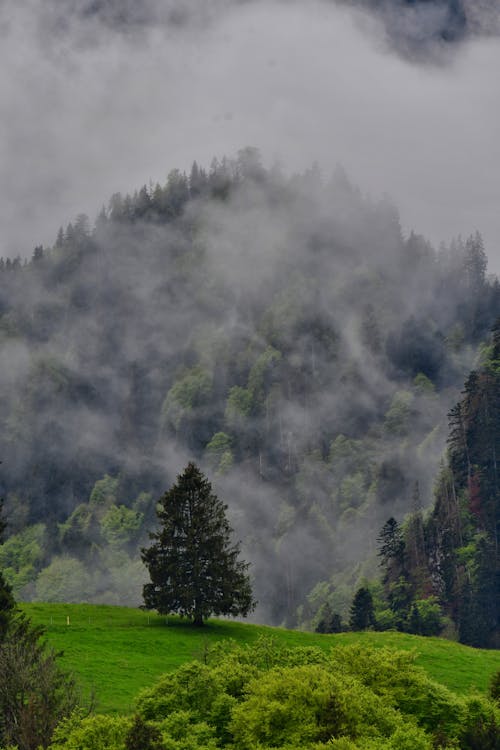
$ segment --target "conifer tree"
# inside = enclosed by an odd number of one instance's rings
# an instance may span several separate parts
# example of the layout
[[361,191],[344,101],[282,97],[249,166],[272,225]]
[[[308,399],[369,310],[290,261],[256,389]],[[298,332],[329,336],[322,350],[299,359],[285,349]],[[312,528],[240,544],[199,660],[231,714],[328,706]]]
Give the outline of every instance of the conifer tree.
[[[12,590],[8,583],[5,580],[1,571],[0,572],[0,644],[3,639],[6,632],[15,607],[15,602],[12,594]],[[3,500],[0,500],[0,544],[3,540],[3,534],[5,530],[6,524],[3,518],[2,512],[3,506]]]
[[193,463],[189,463],[183,473],[160,500],[160,507],[157,512],[162,528],[149,536],[156,542],[149,548],[142,550],[142,558],[150,573],[151,581],[143,589],[144,607],[165,614],[175,612],[192,620],[194,625],[201,626],[206,618],[212,614],[233,615],[247,615],[255,605],[247,572],[248,564],[239,560],[239,544],[231,544],[232,530],[226,518],[226,507],[213,492],[210,483]]
[[357,631],[375,627],[375,620],[373,600],[371,592],[365,587],[361,587],[356,592],[351,606],[349,624],[353,631]]

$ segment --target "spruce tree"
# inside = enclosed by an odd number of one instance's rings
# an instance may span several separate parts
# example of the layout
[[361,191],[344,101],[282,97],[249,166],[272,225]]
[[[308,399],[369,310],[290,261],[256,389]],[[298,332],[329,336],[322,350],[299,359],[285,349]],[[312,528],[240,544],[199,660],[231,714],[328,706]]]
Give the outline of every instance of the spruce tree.
[[248,564],[239,560],[239,544],[231,544],[232,530],[226,518],[226,507],[212,491],[211,484],[193,463],[189,464],[174,484],[161,498],[157,514],[161,524],[159,531],[149,535],[155,542],[151,547],[142,550],[142,558],[149,571],[151,582],[145,585],[143,591],[145,609],[156,609],[160,614],[177,613],[192,620],[194,625],[202,625],[204,620],[212,614],[220,615],[247,615],[255,605],[247,572]]
[[[8,583],[5,580],[1,571],[0,572],[0,644],[4,638],[15,608],[15,602],[12,594],[12,590]],[[3,536],[6,526],[2,513],[3,507],[3,500],[0,500],[0,543],[3,543]]]
[[375,618],[373,600],[371,593],[366,587],[361,587],[356,592],[350,610],[349,626],[354,631],[365,630],[371,628],[375,628]]

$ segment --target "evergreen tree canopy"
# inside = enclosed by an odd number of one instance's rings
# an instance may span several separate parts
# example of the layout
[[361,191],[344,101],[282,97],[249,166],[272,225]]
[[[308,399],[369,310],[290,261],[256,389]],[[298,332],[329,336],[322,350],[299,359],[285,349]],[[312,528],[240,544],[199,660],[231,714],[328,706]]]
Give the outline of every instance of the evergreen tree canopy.
[[246,616],[255,605],[247,572],[248,564],[239,560],[239,544],[231,544],[232,530],[226,518],[226,507],[213,492],[210,483],[193,463],[189,463],[175,485],[162,496],[157,514],[161,524],[160,531],[149,536],[156,542],[149,548],[142,550],[142,558],[149,570],[151,581],[143,587],[144,608],[154,609],[163,614],[175,612],[192,619],[195,625],[202,625],[204,619],[213,614]]
[[367,587],[362,587],[357,590],[351,606],[349,624],[352,630],[356,631],[363,630],[375,627],[375,620],[373,600],[371,593]]
[[[5,580],[1,571],[0,572],[0,643],[1,643],[6,633],[11,616],[15,607],[15,604],[11,588]],[[0,544],[3,540],[3,534],[6,526],[2,515],[3,501],[0,499]]]

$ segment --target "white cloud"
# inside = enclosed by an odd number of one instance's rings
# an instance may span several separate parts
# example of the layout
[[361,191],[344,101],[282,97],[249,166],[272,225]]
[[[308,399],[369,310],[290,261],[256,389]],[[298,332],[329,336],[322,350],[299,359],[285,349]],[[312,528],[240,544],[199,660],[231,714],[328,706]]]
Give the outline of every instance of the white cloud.
[[115,190],[131,191],[150,179],[163,181],[171,167],[189,168],[193,158],[208,164],[213,155],[231,154],[248,144],[261,148],[267,162],[279,157],[289,169],[303,169],[316,159],[327,171],[340,161],[362,189],[377,195],[388,192],[400,207],[404,227],[425,233],[436,243],[455,234],[482,230],[493,267],[500,270],[498,188],[500,108],[497,79],[500,66],[500,43],[497,38],[476,39],[462,46],[445,66],[429,66],[405,61],[384,47],[382,30],[374,20],[344,8],[320,3],[248,3],[228,8],[208,22],[128,30],[118,33],[94,20],[75,20],[55,32],[49,3],[5,2],[0,15],[0,116],[3,128],[0,143],[0,223],[2,227],[0,254],[30,254],[35,244],[53,242],[58,227],[82,210],[93,216]]

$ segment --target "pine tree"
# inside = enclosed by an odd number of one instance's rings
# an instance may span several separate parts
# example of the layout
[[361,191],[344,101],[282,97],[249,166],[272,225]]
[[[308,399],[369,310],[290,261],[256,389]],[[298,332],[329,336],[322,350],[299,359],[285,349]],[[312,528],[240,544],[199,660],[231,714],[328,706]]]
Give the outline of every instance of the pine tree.
[[[0,643],[2,642],[15,609],[15,602],[13,597],[11,588],[4,578],[0,570]],[[2,517],[3,500],[0,500],[0,544],[3,540],[3,534],[6,528],[6,524]]]
[[362,587],[357,590],[350,609],[350,616],[349,623],[350,627],[353,631],[357,631],[375,627],[375,620],[373,600],[371,593],[366,587]]
[[450,428],[448,459],[448,468],[442,470],[436,490],[436,505],[425,529],[429,552],[430,584],[455,622],[461,643],[478,646],[496,646],[500,631],[500,560],[499,547],[500,525],[500,480],[498,467],[500,451],[500,374],[496,364],[500,355],[499,327],[497,322],[492,332],[492,344],[486,351],[488,358],[481,369],[471,372],[465,384],[462,400],[449,412]]
[[343,628],[341,618],[339,614],[333,611],[327,602],[321,609],[320,617],[316,626],[315,632],[324,634],[329,633],[337,633],[342,632]]
[[403,567],[404,559],[405,545],[402,530],[395,518],[391,517],[383,526],[378,537],[379,547],[378,555],[381,559],[380,566],[386,569],[386,576],[391,566],[396,566],[399,570]]
[[161,523],[160,531],[149,535],[155,542],[150,548],[142,550],[142,558],[149,570],[151,581],[143,589],[144,607],[165,614],[175,612],[192,620],[194,625],[202,625],[204,619],[213,614],[246,616],[255,606],[249,578],[247,574],[248,564],[239,560],[239,544],[231,544],[232,530],[226,518],[226,507],[212,491],[211,485],[195,465],[190,463],[174,485],[162,497],[157,515]]

